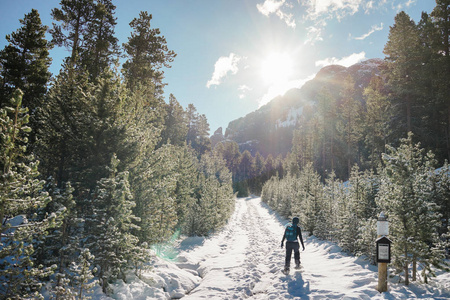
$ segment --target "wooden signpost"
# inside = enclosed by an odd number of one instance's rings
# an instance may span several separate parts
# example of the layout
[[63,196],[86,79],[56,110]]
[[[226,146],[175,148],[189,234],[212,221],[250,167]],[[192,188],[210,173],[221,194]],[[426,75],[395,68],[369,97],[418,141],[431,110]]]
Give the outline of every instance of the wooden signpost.
[[376,257],[378,264],[378,289],[379,293],[388,291],[387,276],[387,265],[391,260],[391,241],[386,237],[389,233],[388,222],[383,212],[381,212],[377,222],[377,232],[378,238],[376,241]]

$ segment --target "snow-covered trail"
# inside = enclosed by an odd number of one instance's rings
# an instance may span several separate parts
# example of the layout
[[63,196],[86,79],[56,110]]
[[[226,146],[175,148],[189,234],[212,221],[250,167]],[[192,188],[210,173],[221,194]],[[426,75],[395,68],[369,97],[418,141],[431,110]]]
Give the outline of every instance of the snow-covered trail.
[[372,297],[377,297],[375,273],[371,270],[365,269],[359,264],[355,263],[356,258],[344,256],[331,246],[317,242],[313,239],[306,239],[304,234],[306,250],[300,254],[303,268],[302,272],[292,272],[287,276],[282,274],[281,270],[284,264],[284,250],[280,246],[285,220],[281,220],[264,205],[259,198],[237,199],[235,213],[226,228],[219,234],[213,238],[207,239],[203,245],[184,254],[189,261],[198,261],[200,266],[199,270],[203,278],[198,286],[183,299],[240,299],[244,298],[259,299],[302,298],[307,299],[332,298],[339,299],[346,295],[357,298]]
[[282,237],[283,227],[268,211],[261,206],[259,198],[237,199],[235,212],[225,229],[214,238],[206,240],[202,247],[185,254],[189,260],[199,260],[203,279],[198,287],[192,291],[184,299],[212,298],[225,299],[230,297],[237,298],[246,298],[255,294],[264,293],[267,288],[264,284],[269,284],[277,279],[283,257],[280,242]]

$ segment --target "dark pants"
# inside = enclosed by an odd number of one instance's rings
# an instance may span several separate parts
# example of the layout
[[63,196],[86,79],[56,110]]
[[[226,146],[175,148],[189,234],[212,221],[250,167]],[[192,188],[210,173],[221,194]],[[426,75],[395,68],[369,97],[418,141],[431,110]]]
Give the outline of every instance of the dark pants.
[[290,268],[290,264],[292,253],[293,250],[294,252],[294,256],[295,262],[296,264],[300,264],[300,258],[299,243],[297,242],[286,242],[286,253],[285,264],[285,268]]

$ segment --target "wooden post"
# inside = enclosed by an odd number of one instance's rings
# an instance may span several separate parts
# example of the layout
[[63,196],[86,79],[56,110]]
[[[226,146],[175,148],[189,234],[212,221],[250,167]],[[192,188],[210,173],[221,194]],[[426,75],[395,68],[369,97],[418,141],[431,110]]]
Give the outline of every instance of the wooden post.
[[387,279],[387,263],[378,263],[378,290],[380,293],[383,292],[387,292],[388,288]]
[[378,238],[376,244],[377,250],[378,272],[378,290],[380,293],[387,292],[388,288],[387,275],[387,262],[390,262],[390,241],[386,237],[389,233],[388,221],[383,212],[381,212],[377,221],[377,232]]

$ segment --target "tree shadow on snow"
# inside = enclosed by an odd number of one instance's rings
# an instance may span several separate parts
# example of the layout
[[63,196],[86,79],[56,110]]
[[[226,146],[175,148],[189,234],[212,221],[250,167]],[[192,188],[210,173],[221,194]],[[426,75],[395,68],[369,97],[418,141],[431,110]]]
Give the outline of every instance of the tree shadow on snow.
[[310,299],[309,295],[310,293],[310,287],[309,282],[305,282],[302,277],[302,274],[299,272],[297,272],[289,276],[288,274],[289,278],[287,282],[287,290],[290,295],[294,297],[299,297],[302,299]]

